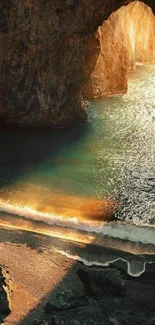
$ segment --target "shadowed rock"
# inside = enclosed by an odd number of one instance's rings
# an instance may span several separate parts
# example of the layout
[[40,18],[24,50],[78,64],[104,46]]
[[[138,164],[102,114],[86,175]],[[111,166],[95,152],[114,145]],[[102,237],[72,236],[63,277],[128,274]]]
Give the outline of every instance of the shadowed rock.
[[69,309],[76,308],[83,305],[87,303],[88,301],[84,293],[82,292],[79,293],[78,291],[70,289],[71,288],[66,288],[65,291],[58,292],[56,296],[48,302],[45,308],[45,312],[47,313],[51,313],[53,311],[67,310]]
[[121,273],[117,270],[113,269],[97,270],[89,270],[79,269],[77,272],[78,275],[80,280],[81,280],[84,285],[87,294],[96,296],[107,295],[107,294],[122,297],[125,293],[124,285],[124,281],[122,278]]

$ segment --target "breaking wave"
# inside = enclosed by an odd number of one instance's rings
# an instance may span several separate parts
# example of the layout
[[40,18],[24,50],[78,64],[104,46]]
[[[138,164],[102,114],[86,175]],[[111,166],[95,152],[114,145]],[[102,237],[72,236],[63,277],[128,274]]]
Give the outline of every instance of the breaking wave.
[[59,215],[48,213],[43,213],[28,207],[21,207],[10,204],[4,202],[0,202],[0,211],[5,212],[5,213],[18,216],[23,217],[32,221],[41,221],[44,225],[47,224],[50,226],[60,226],[58,227],[88,232],[86,234],[93,234],[97,236],[104,237],[109,237],[126,241],[134,242],[138,242],[149,245],[147,244],[155,245],[154,227],[148,226],[142,226],[125,222],[113,221],[109,222],[101,221],[93,221],[88,219],[84,220],[79,220],[76,216],[71,218],[66,219],[63,215]]

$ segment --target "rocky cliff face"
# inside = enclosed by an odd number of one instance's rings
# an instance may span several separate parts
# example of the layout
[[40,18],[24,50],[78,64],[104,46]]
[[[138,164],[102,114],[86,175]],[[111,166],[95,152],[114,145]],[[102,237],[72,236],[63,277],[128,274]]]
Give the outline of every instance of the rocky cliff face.
[[[95,33],[97,29],[110,14],[124,4],[131,2],[130,0],[94,0],[57,0],[53,1],[49,0],[1,0],[0,7],[1,18],[0,21],[0,38],[1,42],[0,51],[1,82],[0,85],[0,122],[3,124],[12,124],[20,126],[64,126],[79,120],[85,120],[86,116],[81,93],[84,86],[89,79],[94,69],[100,50],[100,44],[98,37]],[[154,0],[144,0],[154,9],[155,9]]]

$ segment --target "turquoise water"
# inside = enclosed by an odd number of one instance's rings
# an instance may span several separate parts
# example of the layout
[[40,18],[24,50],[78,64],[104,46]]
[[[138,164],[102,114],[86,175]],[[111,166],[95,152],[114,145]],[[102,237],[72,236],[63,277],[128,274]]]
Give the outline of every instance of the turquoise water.
[[154,74],[155,66],[138,66],[136,70],[129,75],[128,93],[121,96],[114,96],[96,100],[87,101],[88,122],[78,124],[71,129],[61,130],[10,130],[1,132],[0,180],[0,198],[1,202],[15,206],[19,205],[33,208],[38,210],[48,203],[52,210],[52,205],[59,205],[59,214],[64,207],[68,209],[70,203],[59,199],[63,196],[99,199],[105,199],[117,200],[121,206],[115,217],[125,220],[132,220],[133,222],[154,223],[155,209],[155,98],[154,94],[155,82]]

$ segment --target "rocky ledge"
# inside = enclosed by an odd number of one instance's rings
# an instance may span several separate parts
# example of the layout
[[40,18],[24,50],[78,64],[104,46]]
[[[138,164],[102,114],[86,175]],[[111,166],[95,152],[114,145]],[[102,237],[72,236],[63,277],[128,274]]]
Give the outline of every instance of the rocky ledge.
[[[139,278],[133,278],[129,276],[123,271],[119,269],[113,268],[99,269],[82,267],[77,270],[75,276],[69,286],[65,288],[59,287],[46,304],[44,310],[44,314],[40,320],[34,321],[34,325],[139,325],[155,325],[155,312],[154,308],[155,302],[155,277],[154,273],[150,274],[145,274]],[[81,285],[74,284],[79,281],[83,284]]]
[[6,317],[11,313],[11,306],[12,288],[12,282],[10,278],[9,273],[5,267],[1,266],[0,267],[0,325]]

